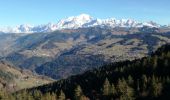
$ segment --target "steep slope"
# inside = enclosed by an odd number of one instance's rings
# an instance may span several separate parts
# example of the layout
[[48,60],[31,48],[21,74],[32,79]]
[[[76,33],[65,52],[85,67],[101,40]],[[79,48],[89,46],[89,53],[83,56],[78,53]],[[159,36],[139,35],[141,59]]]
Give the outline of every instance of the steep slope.
[[[37,90],[44,94],[49,92],[53,94],[51,96],[56,98],[55,93],[56,95],[60,94],[59,99],[62,95],[62,98],[69,98],[73,100],[77,98],[86,98],[88,100],[87,97],[93,100],[99,99],[100,100],[122,99],[126,99],[133,100],[131,99],[150,100],[165,100],[170,99],[169,93],[170,91],[170,72],[170,62],[169,64],[170,58],[170,45],[165,45],[157,50],[155,53],[150,56],[137,60],[131,61],[127,61],[114,63],[103,66],[103,67],[88,71],[83,74],[72,76],[66,79],[63,79],[57,82],[50,84],[30,89],[27,91],[33,93],[33,91],[37,91]],[[61,96],[60,92],[61,91],[61,89],[63,91]]]
[[0,89],[4,89],[10,92],[16,91],[21,89],[28,88],[41,85],[46,84],[51,82],[53,81],[49,78],[43,76],[39,76],[27,70],[22,70],[13,66],[10,66],[12,65],[6,63],[6,62],[1,61],[0,64]]

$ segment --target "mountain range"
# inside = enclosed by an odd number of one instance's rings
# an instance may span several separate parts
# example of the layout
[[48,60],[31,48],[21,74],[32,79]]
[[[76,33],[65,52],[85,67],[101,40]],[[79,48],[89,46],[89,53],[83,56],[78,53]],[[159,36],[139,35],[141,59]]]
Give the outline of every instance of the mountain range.
[[0,45],[3,48],[0,48],[0,55],[1,59],[6,61],[18,67],[31,70],[39,74],[51,77],[57,79],[65,78],[71,75],[81,73],[87,70],[92,69],[95,67],[99,67],[107,63],[123,61],[128,60],[132,60],[140,58],[146,56],[150,54],[154,51],[160,46],[170,42],[170,33],[169,35],[170,29],[168,28],[160,28],[150,27],[144,26],[146,27],[132,28],[126,28],[122,27],[108,28],[93,27],[73,29],[67,29],[59,30],[52,32],[41,33],[31,34],[1,34]]
[[51,32],[56,30],[69,29],[76,29],[81,28],[96,27],[113,28],[118,27],[133,28],[131,27],[135,28],[144,27],[142,26],[155,27],[157,28],[162,27],[169,27],[165,25],[163,26],[152,21],[148,22],[139,22],[134,20],[128,19],[122,19],[118,20],[114,18],[102,19],[94,18],[87,14],[81,14],[81,15],[69,17],[65,19],[61,19],[58,23],[51,23],[43,25],[39,25],[35,26],[26,24],[20,25],[13,27],[4,27],[0,28],[0,32],[3,33],[34,33],[47,32]]
[[[40,25],[40,26],[23,25],[16,27],[10,31],[8,31],[8,27],[0,36],[0,60],[10,63],[10,64],[20,68],[30,70],[34,73],[42,75],[48,76],[54,79],[60,79],[68,77],[68,76],[78,74],[94,68],[99,67],[108,63],[118,62],[122,61],[138,59],[149,55],[161,46],[165,44],[170,43],[170,28],[167,26],[162,26],[154,22],[142,23],[132,20],[127,20],[123,19],[121,20],[117,20],[113,18],[107,19],[97,19],[90,16],[86,14],[82,14],[78,16],[75,16],[60,20],[57,24]],[[36,33],[34,34],[25,34],[27,33]]]
[[[38,100],[57,100],[55,99],[64,100],[68,98],[72,100],[87,100],[91,99],[94,100],[98,99],[103,100],[117,99],[123,100],[128,97],[129,100],[138,99],[143,100],[148,98],[152,100],[166,97],[170,98],[168,94],[170,90],[169,86],[170,82],[169,74],[170,46],[164,44],[170,44],[170,27],[166,25],[161,25],[151,21],[142,23],[134,20],[126,19],[118,20],[114,18],[104,19],[100,19],[94,18],[86,14],[80,14],[82,15],[69,17],[61,20],[55,24],[50,23],[45,25],[31,26],[33,25],[21,25],[14,27],[10,27],[0,28],[0,99],[8,97],[15,98],[10,100],[27,100],[26,98]],[[99,84],[93,84],[97,82]],[[5,94],[7,90],[8,94]],[[24,89],[29,88],[31,89]]]

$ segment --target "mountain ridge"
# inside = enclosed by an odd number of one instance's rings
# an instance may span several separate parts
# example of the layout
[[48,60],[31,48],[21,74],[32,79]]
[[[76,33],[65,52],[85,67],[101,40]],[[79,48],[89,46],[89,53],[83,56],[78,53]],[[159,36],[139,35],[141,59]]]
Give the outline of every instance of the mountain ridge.
[[111,28],[120,27],[133,28],[133,27],[137,28],[146,26],[149,27],[153,28],[153,27],[157,28],[162,27],[169,27],[166,25],[163,26],[152,21],[148,22],[140,22],[130,19],[122,19],[118,20],[114,18],[102,19],[94,18],[87,14],[81,14],[77,16],[73,16],[63,19],[62,19],[56,23],[50,23],[42,25],[33,26],[33,25],[24,24],[13,27],[4,27],[0,28],[0,33],[37,33],[44,32],[42,33],[48,32],[52,32],[57,30],[68,29],[89,28],[88,27],[106,27]]

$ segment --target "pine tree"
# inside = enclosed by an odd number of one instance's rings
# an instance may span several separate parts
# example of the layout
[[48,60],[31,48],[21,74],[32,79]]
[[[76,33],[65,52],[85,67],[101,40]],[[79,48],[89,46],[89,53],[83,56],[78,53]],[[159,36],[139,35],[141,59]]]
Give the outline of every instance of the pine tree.
[[167,57],[170,57],[170,52],[168,52],[167,55]]
[[51,100],[56,100],[57,99],[57,95],[55,93],[51,93]]
[[142,75],[142,89],[145,90],[146,90],[147,86],[147,82],[148,80],[146,76],[147,75]]
[[128,84],[132,86],[133,86],[134,82],[134,81],[131,75],[129,75],[128,78]]
[[50,93],[47,93],[42,96],[42,100],[50,100]]
[[76,100],[80,100],[81,96],[83,96],[83,93],[81,88],[79,84],[75,90],[75,98]]
[[147,64],[147,59],[144,59],[142,65],[142,66],[146,66]]
[[110,93],[111,95],[115,96],[117,93],[116,89],[114,84],[112,84],[110,90],[111,88]]
[[109,95],[110,93],[110,87],[111,87],[110,83],[106,77],[103,87],[103,95]]
[[34,99],[37,100],[41,100],[42,93],[40,91],[36,90],[34,92]]
[[154,75],[152,77],[151,85],[151,89],[150,90],[151,96],[156,97],[157,97],[161,94],[162,90],[162,83],[158,82],[157,81]]
[[155,69],[157,66],[158,57],[156,56],[154,56],[153,61],[153,68]]
[[133,100],[134,98],[134,92],[133,88],[129,87],[127,83],[124,79],[121,80],[120,78],[118,81],[118,87],[117,85],[119,96],[120,94],[120,100]]
[[137,81],[137,91],[140,92],[140,90],[139,79]]
[[165,59],[164,62],[164,66],[167,67],[168,67],[169,63],[168,64],[168,59]]
[[64,93],[61,89],[60,94],[58,98],[60,100],[65,100],[66,98]]
[[126,92],[126,84],[127,84],[125,80],[123,78],[122,80],[120,79],[119,78],[117,87],[119,94],[125,93],[123,92]]

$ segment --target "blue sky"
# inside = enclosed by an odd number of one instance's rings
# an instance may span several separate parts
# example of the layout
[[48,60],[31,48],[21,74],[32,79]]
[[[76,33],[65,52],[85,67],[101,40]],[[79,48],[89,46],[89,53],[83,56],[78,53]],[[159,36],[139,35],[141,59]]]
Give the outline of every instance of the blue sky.
[[40,24],[45,24],[49,22],[56,22],[62,18],[67,18],[65,17],[80,15],[78,14],[84,13],[88,14],[94,17],[101,18],[108,18],[113,17],[119,19],[123,18],[127,18],[134,19],[140,21],[147,21],[152,20],[161,24],[169,24],[170,22],[170,0],[1,0],[0,3],[0,26],[12,26],[20,24],[31,24],[35,25]]

